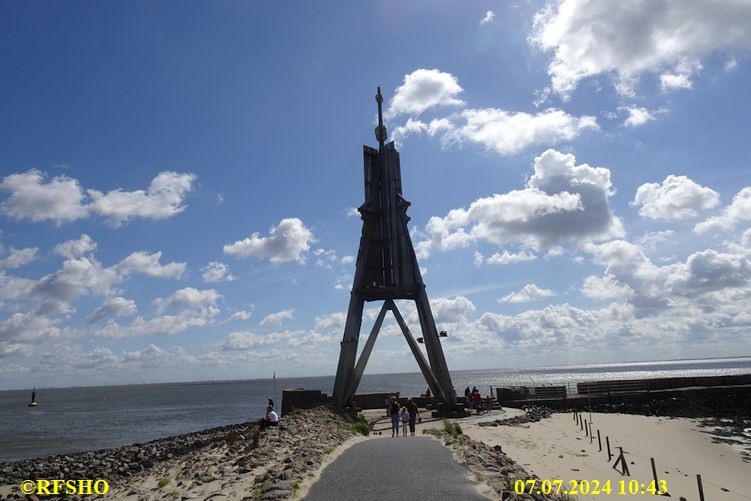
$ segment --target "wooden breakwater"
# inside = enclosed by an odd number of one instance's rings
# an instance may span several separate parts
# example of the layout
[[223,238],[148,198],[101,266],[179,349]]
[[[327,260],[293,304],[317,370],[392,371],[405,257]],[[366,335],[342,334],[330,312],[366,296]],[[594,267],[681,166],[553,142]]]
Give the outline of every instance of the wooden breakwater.
[[491,391],[502,406],[521,407],[531,405],[544,405],[554,408],[581,408],[589,405],[637,402],[656,399],[701,397],[727,395],[751,395],[751,374],[734,375],[685,377],[621,380],[588,381],[563,385],[515,386],[491,387]]

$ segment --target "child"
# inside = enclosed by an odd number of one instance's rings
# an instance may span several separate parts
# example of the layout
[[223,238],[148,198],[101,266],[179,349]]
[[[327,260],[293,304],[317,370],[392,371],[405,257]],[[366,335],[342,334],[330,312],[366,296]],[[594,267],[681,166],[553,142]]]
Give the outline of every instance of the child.
[[407,407],[402,407],[400,416],[401,418],[402,424],[403,436],[407,436],[407,431],[410,418],[410,415],[406,408]]

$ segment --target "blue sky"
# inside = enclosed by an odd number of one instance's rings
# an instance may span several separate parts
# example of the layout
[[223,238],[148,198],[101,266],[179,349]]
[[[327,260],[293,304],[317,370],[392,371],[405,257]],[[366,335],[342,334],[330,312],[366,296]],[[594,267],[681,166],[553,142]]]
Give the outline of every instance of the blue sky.
[[[492,368],[751,354],[751,172],[749,147],[751,4],[742,2],[565,0],[528,2],[266,2],[5,2],[0,9],[0,388],[239,378],[334,374],[362,223],[351,211],[362,203],[362,144],[374,145],[375,87],[382,86],[387,127],[401,152],[404,195],[412,202],[410,226],[439,328],[450,332],[443,345],[451,369]],[[388,321],[369,364],[371,373],[419,370],[392,319]],[[380,305],[370,305],[362,331],[366,335]],[[403,304],[406,319],[417,330],[415,311]]]

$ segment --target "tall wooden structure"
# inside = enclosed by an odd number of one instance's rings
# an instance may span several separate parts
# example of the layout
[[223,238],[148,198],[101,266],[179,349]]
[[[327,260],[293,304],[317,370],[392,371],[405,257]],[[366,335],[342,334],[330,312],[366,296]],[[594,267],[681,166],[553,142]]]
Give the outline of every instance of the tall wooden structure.
[[[376,98],[378,105],[378,125],[374,131],[379,144],[378,150],[364,145],[364,165],[365,203],[358,208],[363,224],[353,283],[333,393],[339,405],[343,408],[354,396],[387,311],[391,310],[432,392],[447,411],[457,408],[456,397],[415,253],[407,227],[409,218],[406,213],[410,203],[403,197],[399,156],[393,142],[386,144],[387,132],[382,119],[382,98],[379,86]],[[397,298],[415,301],[427,355],[427,361],[394,302]],[[360,356],[356,361],[364,305],[365,301],[384,301],[383,305]]]

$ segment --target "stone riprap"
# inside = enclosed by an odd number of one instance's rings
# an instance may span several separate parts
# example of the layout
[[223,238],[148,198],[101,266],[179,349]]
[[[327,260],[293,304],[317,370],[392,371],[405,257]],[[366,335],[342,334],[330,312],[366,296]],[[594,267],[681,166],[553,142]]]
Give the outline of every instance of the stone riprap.
[[[110,481],[110,490],[105,496],[85,496],[80,499],[162,500],[167,499],[235,499],[239,500],[284,499],[293,495],[304,478],[319,468],[326,455],[353,436],[348,421],[324,407],[296,412],[282,417],[280,425],[259,432],[255,422],[231,425],[120,448],[0,464],[0,487],[11,485],[17,489],[5,497],[0,493],[0,501],[26,499],[16,487],[25,479],[104,479]],[[75,500],[78,496],[65,496],[66,500]],[[44,496],[43,499],[56,499],[56,496]]]

